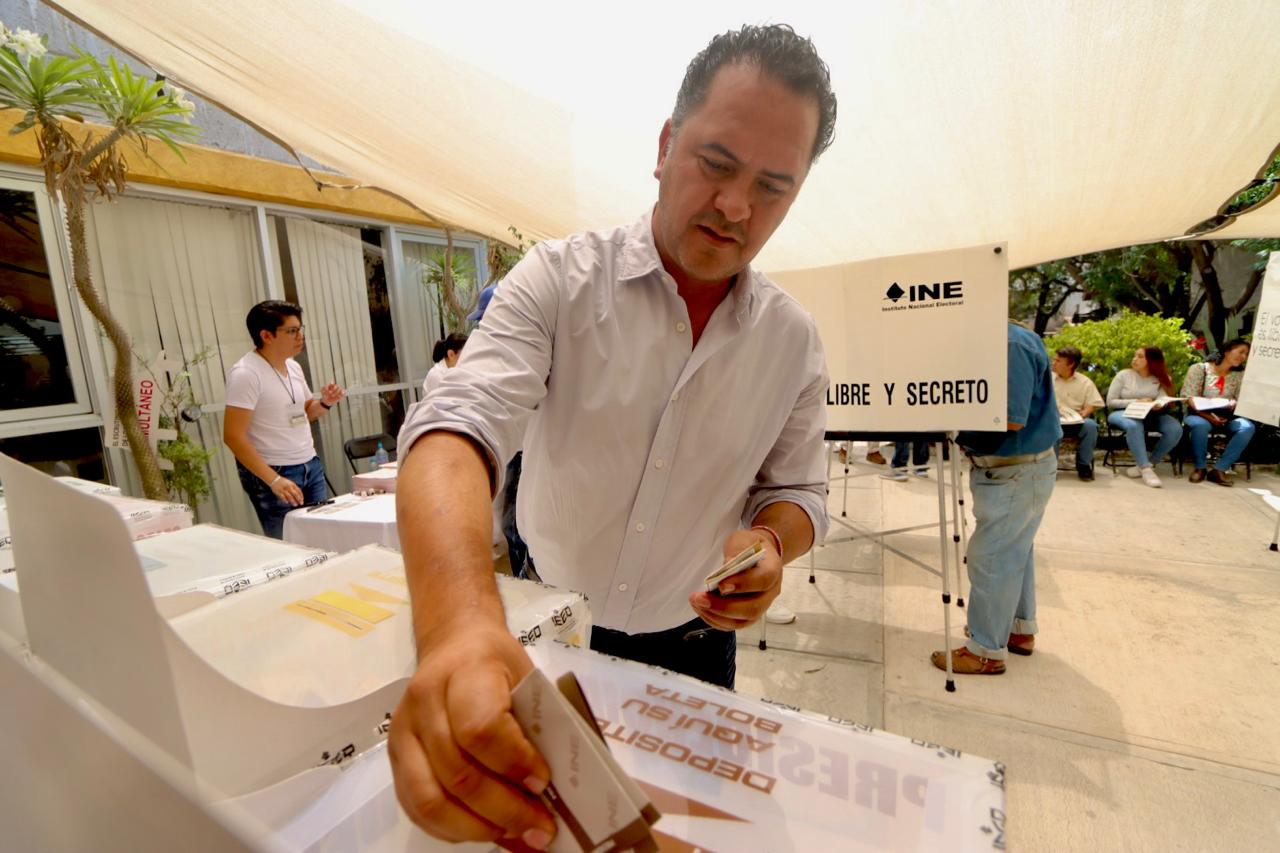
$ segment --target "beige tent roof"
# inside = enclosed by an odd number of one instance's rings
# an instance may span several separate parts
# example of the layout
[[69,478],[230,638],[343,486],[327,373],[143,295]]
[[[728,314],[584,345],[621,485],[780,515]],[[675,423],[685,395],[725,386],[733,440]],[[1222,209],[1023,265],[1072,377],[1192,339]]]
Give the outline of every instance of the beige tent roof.
[[[403,196],[436,217],[502,239],[511,225],[538,239],[631,220],[653,202],[657,136],[689,59],[713,34],[747,22],[783,19],[813,38],[830,65],[840,106],[835,145],[817,164],[790,216],[758,260],[762,269],[795,269],[1007,239],[1013,267],[1092,250],[1176,236],[1207,218],[1254,177],[1280,139],[1280,18],[1272,1],[1170,2],[815,3],[748,0],[716,9],[692,2],[489,4],[435,4],[322,0],[131,0],[61,0],[58,7],[178,81],[334,168]],[[1264,230],[1275,235],[1280,211],[1269,212]]]

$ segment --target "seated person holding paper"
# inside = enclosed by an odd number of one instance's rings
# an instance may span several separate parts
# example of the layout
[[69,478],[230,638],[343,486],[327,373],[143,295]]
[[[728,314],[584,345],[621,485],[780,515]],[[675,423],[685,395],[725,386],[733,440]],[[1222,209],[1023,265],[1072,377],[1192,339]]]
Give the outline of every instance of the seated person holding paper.
[[[1181,437],[1182,425],[1162,410],[1172,401],[1174,386],[1166,367],[1162,350],[1154,345],[1136,349],[1130,368],[1119,371],[1109,387],[1106,400],[1110,412],[1107,423],[1124,431],[1128,447],[1137,464],[1127,472],[1130,477],[1142,479],[1148,487],[1159,488],[1162,484],[1153,469],[1177,444]],[[1146,447],[1146,433],[1149,428],[1158,431],[1161,436],[1149,458]],[[1133,407],[1146,410],[1137,415],[1133,409],[1124,411],[1135,403],[1153,405]]]
[[[1059,349],[1051,363],[1054,378],[1053,383],[1060,421],[1065,436],[1078,435],[1078,446],[1076,454],[1076,467],[1079,478],[1084,481],[1093,481],[1093,460],[1098,437],[1098,423],[1092,416],[1095,410],[1105,404],[1092,379],[1075,371],[1082,359],[1082,352],[1076,347],[1067,346]],[[1060,447],[1061,441],[1055,447],[1055,453]]]
[[[1184,423],[1190,434],[1190,444],[1195,467],[1189,477],[1190,482],[1199,483],[1206,479],[1223,486],[1232,486],[1228,471],[1244,452],[1255,431],[1253,421],[1235,416],[1234,411],[1243,378],[1243,367],[1250,350],[1250,344],[1241,338],[1226,343],[1205,362],[1192,365],[1187,372],[1182,388],[1182,395],[1188,398],[1188,410]],[[1208,435],[1214,427],[1223,427],[1230,437],[1225,449],[1211,470],[1207,470]]]

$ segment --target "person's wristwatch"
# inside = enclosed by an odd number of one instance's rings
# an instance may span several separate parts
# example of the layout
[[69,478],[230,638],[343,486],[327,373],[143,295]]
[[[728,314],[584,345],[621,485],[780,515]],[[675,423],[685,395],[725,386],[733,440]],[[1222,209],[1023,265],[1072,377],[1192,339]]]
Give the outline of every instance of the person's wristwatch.
[[319,400],[320,404],[326,411],[332,409],[332,405],[329,404],[322,400]]

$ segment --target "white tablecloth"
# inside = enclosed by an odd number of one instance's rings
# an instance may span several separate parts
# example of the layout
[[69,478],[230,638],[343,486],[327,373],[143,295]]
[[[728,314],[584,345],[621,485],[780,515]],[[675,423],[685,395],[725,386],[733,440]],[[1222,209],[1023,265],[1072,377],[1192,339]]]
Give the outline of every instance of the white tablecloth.
[[365,498],[349,494],[337,497],[334,503],[320,507],[294,510],[285,517],[283,535],[285,541],[342,553],[369,544],[377,544],[398,550],[400,546],[396,525],[395,494],[389,493]]
[[396,492],[397,468],[381,468],[374,471],[356,474],[352,475],[352,491],[361,491],[375,489],[387,492]]

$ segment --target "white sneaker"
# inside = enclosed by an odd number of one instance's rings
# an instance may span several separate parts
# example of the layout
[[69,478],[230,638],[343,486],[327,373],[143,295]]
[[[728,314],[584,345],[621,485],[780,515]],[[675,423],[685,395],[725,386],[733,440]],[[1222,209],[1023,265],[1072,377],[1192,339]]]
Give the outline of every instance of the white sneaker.
[[1153,488],[1160,488],[1163,484],[1156,474],[1153,467],[1149,467],[1141,468],[1141,478],[1146,485]]
[[775,601],[768,609],[765,616],[766,621],[772,624],[790,624],[796,620],[796,614],[791,610],[780,604]]
[[915,476],[923,478],[928,478],[929,474],[929,470],[926,468],[918,468],[914,470]]
[[1138,479],[1142,477],[1142,469],[1135,465],[1126,469],[1126,475],[1131,478]]
[[878,475],[883,479],[895,481],[904,481],[908,480],[908,474],[904,471],[899,469],[895,469],[888,472]]

